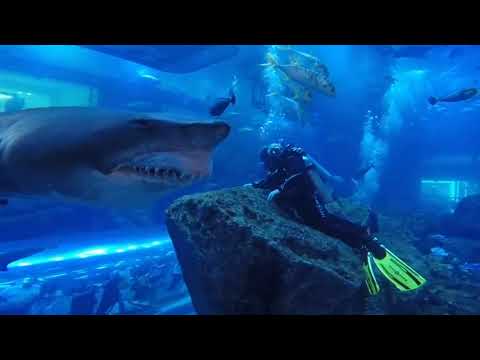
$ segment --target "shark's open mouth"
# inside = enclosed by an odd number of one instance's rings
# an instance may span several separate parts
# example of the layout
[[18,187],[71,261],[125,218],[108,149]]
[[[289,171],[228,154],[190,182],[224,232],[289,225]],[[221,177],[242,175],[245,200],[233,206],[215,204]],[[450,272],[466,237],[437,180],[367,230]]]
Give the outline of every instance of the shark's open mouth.
[[132,179],[177,186],[187,185],[208,176],[211,170],[211,165],[210,154],[207,152],[200,152],[183,152],[153,153],[136,156],[126,161],[122,161],[111,170],[111,175],[122,176]]

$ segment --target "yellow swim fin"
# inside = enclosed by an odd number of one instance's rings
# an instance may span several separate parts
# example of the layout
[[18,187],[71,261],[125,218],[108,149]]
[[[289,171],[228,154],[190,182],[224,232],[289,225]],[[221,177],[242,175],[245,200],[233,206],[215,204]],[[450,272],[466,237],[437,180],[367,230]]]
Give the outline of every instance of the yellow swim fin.
[[375,264],[386,278],[396,287],[401,291],[409,291],[414,290],[422,286],[427,281],[423,277],[412,268],[384,246],[380,244],[380,246],[385,252],[385,256],[381,258],[373,257]]
[[368,290],[371,295],[377,295],[380,291],[380,287],[374,275],[371,263],[371,256],[369,252],[365,257],[362,266],[365,276],[365,282],[367,286]]

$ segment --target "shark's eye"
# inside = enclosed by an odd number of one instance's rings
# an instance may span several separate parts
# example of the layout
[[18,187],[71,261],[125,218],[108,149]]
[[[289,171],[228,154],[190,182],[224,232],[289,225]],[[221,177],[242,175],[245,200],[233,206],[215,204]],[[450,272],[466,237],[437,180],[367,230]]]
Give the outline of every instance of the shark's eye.
[[147,129],[151,128],[151,124],[148,120],[144,119],[134,119],[136,120],[131,120],[130,123],[135,127],[140,128]]

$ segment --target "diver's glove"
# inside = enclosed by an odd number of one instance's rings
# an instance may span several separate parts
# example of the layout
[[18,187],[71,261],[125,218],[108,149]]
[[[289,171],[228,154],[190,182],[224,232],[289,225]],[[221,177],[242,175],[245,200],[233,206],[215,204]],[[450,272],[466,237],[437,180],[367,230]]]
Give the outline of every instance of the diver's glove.
[[275,198],[280,192],[277,188],[276,190],[271,191],[268,196],[267,199],[269,202],[273,202]]

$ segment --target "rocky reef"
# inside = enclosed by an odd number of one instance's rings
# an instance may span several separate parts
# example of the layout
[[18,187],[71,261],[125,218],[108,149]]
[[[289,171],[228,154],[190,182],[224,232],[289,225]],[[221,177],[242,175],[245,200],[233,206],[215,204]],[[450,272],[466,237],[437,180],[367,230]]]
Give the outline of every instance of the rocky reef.
[[[383,243],[428,279],[427,285],[415,291],[400,293],[380,275],[376,275],[383,291],[377,296],[369,296],[363,281],[363,275],[358,253],[340,241],[291,220],[278,209],[266,201],[266,191],[249,188],[233,188],[224,190],[182,197],[174,202],[166,211],[167,226],[174,245],[193,304],[199,314],[471,314],[480,311],[478,303],[480,288],[471,273],[460,271],[458,267],[430,254],[424,256],[413,244],[420,242],[420,236],[425,230],[425,223],[420,216],[396,217],[379,216],[380,228],[379,237]],[[329,211],[341,213],[354,222],[363,222],[369,211],[363,206],[346,199],[329,207]]]
[[461,236],[467,238],[476,239],[480,238],[480,195],[476,195],[468,196],[462,199],[457,205],[453,214],[447,214],[440,219],[436,225],[437,230],[443,233],[454,236]]

